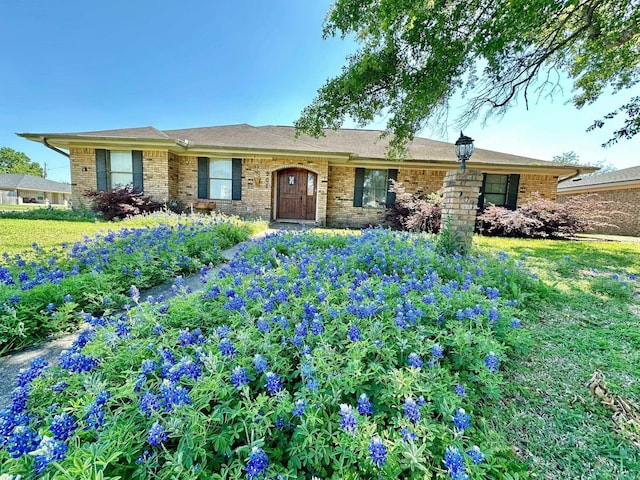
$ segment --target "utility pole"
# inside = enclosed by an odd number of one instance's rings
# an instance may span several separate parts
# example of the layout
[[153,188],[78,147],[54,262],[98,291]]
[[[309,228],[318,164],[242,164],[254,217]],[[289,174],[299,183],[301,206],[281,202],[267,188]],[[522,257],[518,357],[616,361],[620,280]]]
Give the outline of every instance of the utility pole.
[[44,173],[43,178],[47,178],[47,164],[48,163],[44,162]]

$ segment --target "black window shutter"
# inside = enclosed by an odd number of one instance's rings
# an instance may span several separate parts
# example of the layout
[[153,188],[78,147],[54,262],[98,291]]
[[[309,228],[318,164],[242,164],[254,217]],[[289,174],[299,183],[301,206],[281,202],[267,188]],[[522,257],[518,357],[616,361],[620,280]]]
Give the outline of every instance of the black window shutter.
[[[391,188],[392,185],[390,180],[397,181],[398,173],[398,169],[389,169],[388,172],[387,189]],[[387,190],[386,201],[386,207],[388,208],[392,207],[395,203],[396,199],[396,193]]]
[[143,181],[143,156],[141,151],[134,150],[132,153],[132,177],[134,191],[143,192],[144,188]]
[[362,207],[363,203],[364,174],[364,168],[355,168],[355,177],[354,194],[353,207]]
[[198,157],[197,181],[197,185],[198,190],[197,194],[199,199],[206,199],[210,196],[208,195],[209,177],[209,158],[205,157]]
[[486,186],[487,173],[483,173],[483,177],[482,184],[479,195],[478,204],[478,208],[481,210],[485,209],[484,208],[484,198]]
[[520,174],[511,174],[508,179],[508,183],[506,195],[506,207],[512,210],[516,210],[519,185]]
[[95,149],[96,169],[96,179],[97,191],[108,191],[107,176],[107,172],[106,149]]
[[242,192],[242,159],[238,158],[232,158],[232,200],[241,200]]

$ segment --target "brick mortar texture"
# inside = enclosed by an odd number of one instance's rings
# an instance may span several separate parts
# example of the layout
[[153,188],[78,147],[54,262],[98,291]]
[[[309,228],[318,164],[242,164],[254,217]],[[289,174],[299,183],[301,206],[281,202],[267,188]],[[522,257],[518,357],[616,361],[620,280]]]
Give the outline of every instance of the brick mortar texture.
[[[640,236],[640,187],[635,188],[621,189],[614,190],[593,192],[598,194],[597,199],[606,202],[613,202],[605,206],[602,213],[611,212],[606,221],[618,227],[599,227],[592,232],[595,233],[618,235]],[[558,196],[558,201],[562,201],[570,197],[579,195],[562,194]]]

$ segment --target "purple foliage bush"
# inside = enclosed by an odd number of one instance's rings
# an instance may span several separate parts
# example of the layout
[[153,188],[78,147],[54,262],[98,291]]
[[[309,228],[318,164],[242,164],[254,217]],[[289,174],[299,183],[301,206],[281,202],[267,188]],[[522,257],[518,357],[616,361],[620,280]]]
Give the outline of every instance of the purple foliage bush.
[[385,225],[395,229],[436,233],[440,232],[441,220],[442,194],[441,191],[436,192],[426,195],[421,191],[411,194],[407,192],[402,183],[392,180],[389,190],[396,194],[396,200],[394,205],[389,210],[385,218]]
[[87,190],[83,195],[92,200],[92,210],[108,221],[117,218],[123,219],[128,217],[162,210],[163,204],[152,200],[149,196],[145,196],[130,185],[120,186],[108,191],[97,191]]
[[615,210],[614,202],[602,201],[597,194],[589,194],[572,197],[560,202],[545,199],[536,194],[534,199],[512,210],[494,205],[490,205],[477,217],[476,230],[483,235],[526,238],[569,238],[578,233],[589,231],[601,226],[614,226],[604,220],[622,213]]

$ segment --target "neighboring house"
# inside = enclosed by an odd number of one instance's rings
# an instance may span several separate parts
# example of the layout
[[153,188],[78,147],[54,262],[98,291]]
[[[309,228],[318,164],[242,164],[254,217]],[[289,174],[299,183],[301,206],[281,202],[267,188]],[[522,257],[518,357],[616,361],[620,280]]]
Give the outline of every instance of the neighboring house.
[[610,215],[606,221],[618,227],[600,227],[594,231],[599,233],[640,236],[640,166],[636,166],[611,172],[585,177],[578,177],[559,184],[558,189],[559,200],[575,195],[586,194],[598,194],[600,200],[611,202],[608,206],[615,214]]
[[58,205],[67,205],[71,197],[72,191],[71,185],[53,181],[40,177],[24,174],[0,174],[0,205],[14,205],[28,203],[46,204],[46,203]]
[[[389,181],[395,179],[404,184],[408,192],[422,191],[428,193],[441,189],[446,171],[459,168],[454,146],[448,143],[417,138],[407,146],[408,158],[399,161],[386,158],[388,144],[379,131],[350,129],[327,130],[324,137],[295,136],[295,128],[285,126],[258,126],[236,125],[161,131],[151,127],[75,133],[24,133],[19,135],[57,150],[66,149],[69,153],[74,206],[83,203],[83,191],[108,189],[118,184],[131,183],[159,201],[177,200],[196,207],[209,207],[226,213],[272,220],[314,222],[321,225],[358,227],[378,223],[384,218],[385,208],[396,200],[388,191]],[[513,208],[539,192],[544,198],[555,199],[558,178],[594,171],[593,167],[577,167],[485,150],[476,149],[466,168],[480,170],[484,175],[480,204],[488,202]]]

